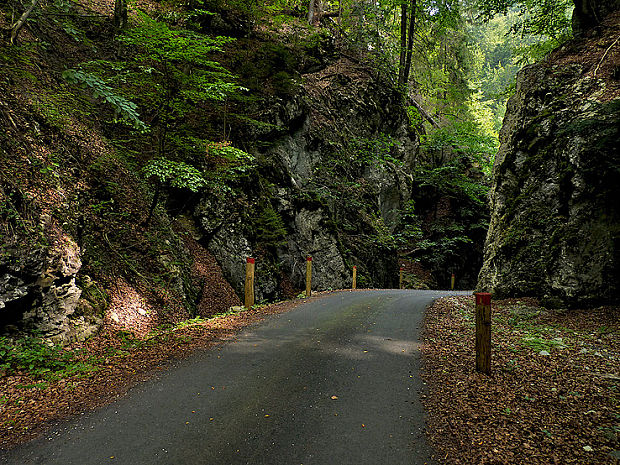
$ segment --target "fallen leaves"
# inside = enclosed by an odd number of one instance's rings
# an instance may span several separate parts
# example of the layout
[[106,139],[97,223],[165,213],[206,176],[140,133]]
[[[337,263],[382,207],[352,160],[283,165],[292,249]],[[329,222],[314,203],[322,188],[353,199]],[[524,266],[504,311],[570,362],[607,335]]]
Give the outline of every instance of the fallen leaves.
[[[617,400],[618,384],[614,378],[620,371],[620,348],[618,308],[604,307],[590,310],[550,311],[539,307],[534,299],[515,299],[493,302],[492,341],[492,376],[486,376],[475,372],[473,297],[458,297],[439,300],[427,313],[423,345],[423,376],[429,391],[421,397],[429,415],[428,436],[436,451],[436,458],[440,463],[461,464],[481,463],[576,464],[614,463],[613,451],[619,449]],[[600,377],[599,373],[611,373],[611,377]]]

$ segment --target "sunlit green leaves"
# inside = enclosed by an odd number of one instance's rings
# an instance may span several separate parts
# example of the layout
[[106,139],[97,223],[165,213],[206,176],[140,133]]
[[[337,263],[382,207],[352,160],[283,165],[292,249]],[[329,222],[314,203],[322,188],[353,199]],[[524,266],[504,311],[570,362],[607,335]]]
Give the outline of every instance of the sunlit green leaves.
[[222,45],[235,40],[227,37],[218,37],[212,38],[184,29],[171,29],[167,24],[154,20],[144,13],[138,12],[139,25],[129,30],[123,35],[118,38],[119,41],[137,48],[138,52],[136,59],[151,60],[156,62],[169,63],[188,62],[223,71],[225,70],[216,62],[209,59],[212,53],[221,50]]
[[168,185],[175,188],[187,189],[193,192],[197,192],[198,190],[206,185],[205,180],[201,172],[187,163],[169,160],[164,158],[158,158],[147,163],[142,170],[146,178],[155,180],[163,185]]
[[478,7],[483,18],[489,19],[498,14],[507,14],[512,11],[518,12],[520,20],[512,25],[512,31],[522,38],[528,36],[535,36],[538,40],[533,44],[526,44],[527,47],[521,50],[526,59],[538,60],[552,49],[571,37],[571,14],[574,7],[572,0],[478,0]]
[[[431,131],[423,137],[422,146],[428,151],[436,151],[447,150],[476,164],[486,175],[490,174],[495,154],[498,147],[498,139],[490,127],[485,128],[483,125],[489,118],[476,121],[475,117],[480,115],[484,108],[478,108],[478,113],[469,119],[461,120],[455,118],[450,120],[450,124]],[[450,172],[455,168],[454,163],[450,165],[436,168],[438,170],[446,170]]]
[[227,190],[226,184],[231,181],[242,177],[246,177],[256,167],[256,160],[254,156],[242,150],[232,146],[227,140],[223,142],[211,142],[207,144],[207,161],[213,165],[212,169],[206,174],[209,186],[216,188]]

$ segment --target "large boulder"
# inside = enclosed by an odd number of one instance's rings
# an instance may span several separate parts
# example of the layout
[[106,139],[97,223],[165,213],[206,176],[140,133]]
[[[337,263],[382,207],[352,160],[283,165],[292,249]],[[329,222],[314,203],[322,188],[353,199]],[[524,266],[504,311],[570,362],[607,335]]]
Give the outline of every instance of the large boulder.
[[51,247],[34,248],[30,250],[18,247],[6,247],[0,258],[0,318],[3,322],[0,331],[10,334],[20,330],[35,330],[43,337],[56,342],[67,342],[88,337],[98,329],[101,319],[97,312],[87,300],[82,298],[82,289],[76,284],[76,276],[82,265],[79,248],[68,236],[59,236]]
[[510,99],[500,137],[501,145],[494,164],[494,182],[491,193],[492,215],[484,253],[484,264],[479,276],[478,288],[500,296],[533,295],[546,298],[548,302],[562,305],[604,300],[616,300],[620,286],[620,149],[620,84],[617,71],[617,62],[605,54],[620,32],[620,14],[609,16],[599,37],[571,42],[541,63],[524,68],[518,75],[515,95]]

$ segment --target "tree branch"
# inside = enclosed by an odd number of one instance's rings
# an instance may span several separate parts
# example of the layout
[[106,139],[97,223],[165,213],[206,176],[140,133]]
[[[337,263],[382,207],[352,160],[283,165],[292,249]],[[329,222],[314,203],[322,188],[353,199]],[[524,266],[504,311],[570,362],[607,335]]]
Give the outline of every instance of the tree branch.
[[36,7],[40,0],[33,0],[31,4],[28,8],[21,16],[17,22],[13,25],[11,29],[10,44],[13,45],[15,44],[18,34],[33,10]]
[[438,122],[417,102],[411,97],[409,95],[407,98],[407,103],[412,106],[414,106],[425,119],[435,127],[439,127],[440,126]]

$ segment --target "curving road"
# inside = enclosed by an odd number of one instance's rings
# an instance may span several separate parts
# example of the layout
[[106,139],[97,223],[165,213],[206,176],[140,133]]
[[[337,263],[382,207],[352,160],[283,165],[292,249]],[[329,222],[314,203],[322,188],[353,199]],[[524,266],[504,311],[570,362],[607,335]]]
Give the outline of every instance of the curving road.
[[438,297],[455,293],[432,291],[383,290],[378,291],[339,292],[302,304],[290,312],[270,317],[262,324],[242,332],[236,341],[178,362],[163,374],[135,388],[124,398],[104,408],[50,431],[43,437],[0,455],[0,463],[83,465],[95,464],[170,465],[201,464],[279,464],[356,464],[390,465],[431,463],[429,446],[425,442],[423,412],[419,399],[422,383],[419,377],[419,352],[418,335],[425,307]]

